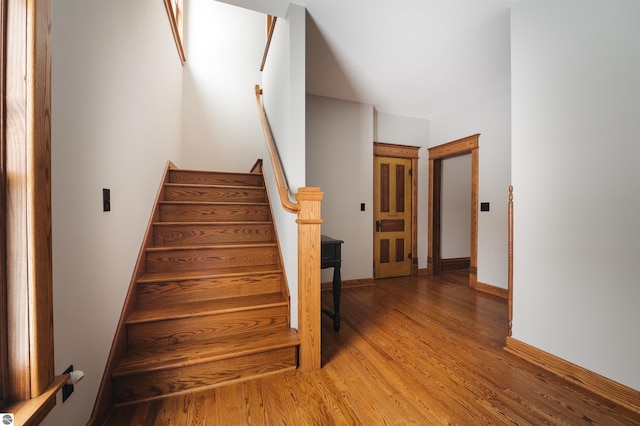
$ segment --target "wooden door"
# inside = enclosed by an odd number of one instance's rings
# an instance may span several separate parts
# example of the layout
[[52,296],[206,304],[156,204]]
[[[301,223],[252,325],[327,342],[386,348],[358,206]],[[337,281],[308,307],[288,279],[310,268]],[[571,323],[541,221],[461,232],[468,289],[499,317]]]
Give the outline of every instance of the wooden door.
[[375,156],[374,161],[374,277],[379,278],[410,275],[412,266],[411,239],[412,221],[411,159]]

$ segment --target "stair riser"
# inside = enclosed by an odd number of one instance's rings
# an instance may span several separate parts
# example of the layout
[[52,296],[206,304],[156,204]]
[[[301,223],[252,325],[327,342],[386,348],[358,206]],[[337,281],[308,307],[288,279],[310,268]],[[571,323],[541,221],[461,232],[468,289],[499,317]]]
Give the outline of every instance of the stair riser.
[[257,332],[284,327],[288,327],[288,306],[283,305],[266,308],[185,318],[172,319],[142,323],[130,324],[127,327],[129,345],[136,346],[165,345],[198,341],[229,335]]
[[242,247],[227,247],[192,249],[183,249],[152,251],[147,251],[147,272],[160,273],[182,271],[196,271],[204,269],[239,267],[266,266],[276,266],[278,263],[277,246],[272,246]]
[[121,378],[114,378],[114,403],[133,403],[139,400],[155,399],[181,393],[207,389],[229,383],[241,381],[282,371],[292,370],[296,368],[297,348],[282,348],[280,349],[233,358],[173,369],[154,372],[149,372]]
[[258,174],[226,173],[222,172],[198,172],[182,170],[171,170],[169,174],[169,182],[173,183],[188,184],[222,185],[239,186],[263,186],[263,182],[262,175]]
[[146,307],[176,303],[195,302],[205,300],[247,296],[280,292],[282,274],[275,273],[271,274],[251,275],[236,277],[226,277],[214,279],[198,279],[181,281],[154,283],[139,283],[137,287],[138,292],[137,299],[138,307]]
[[273,226],[269,223],[261,224],[262,223],[254,224],[246,223],[241,225],[231,224],[170,224],[165,225],[161,224],[155,224],[153,232],[155,246],[169,246],[229,243],[263,243],[275,241],[273,230]]
[[197,203],[181,204],[165,203],[160,204],[160,220],[164,222],[197,222],[236,221],[271,221],[271,216],[269,206],[265,204],[202,204]]
[[223,188],[207,187],[203,188],[195,187],[179,187],[165,186],[165,200],[170,201],[216,202],[225,202],[229,201],[238,202],[253,202],[262,203],[266,202],[266,193],[264,188]]

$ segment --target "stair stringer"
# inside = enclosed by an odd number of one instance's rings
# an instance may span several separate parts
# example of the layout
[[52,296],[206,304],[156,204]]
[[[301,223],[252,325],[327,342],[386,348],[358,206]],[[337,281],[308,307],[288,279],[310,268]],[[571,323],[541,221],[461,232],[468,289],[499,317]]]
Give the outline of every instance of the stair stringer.
[[87,424],[92,425],[102,424],[113,404],[113,389],[111,377],[116,368],[124,357],[127,350],[127,337],[126,320],[136,308],[137,282],[144,274],[146,261],[146,250],[153,245],[153,223],[158,221],[160,201],[164,199],[164,189],[169,180],[170,169],[178,169],[172,161],[167,161],[145,233],[122,309],[108,358],[105,367],[91,417]]

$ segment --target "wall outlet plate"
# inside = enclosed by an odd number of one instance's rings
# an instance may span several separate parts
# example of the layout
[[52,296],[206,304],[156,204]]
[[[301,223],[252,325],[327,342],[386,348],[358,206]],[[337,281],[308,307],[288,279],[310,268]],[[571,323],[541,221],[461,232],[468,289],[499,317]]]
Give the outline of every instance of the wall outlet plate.
[[488,202],[481,202],[480,205],[480,211],[490,211],[490,203]]

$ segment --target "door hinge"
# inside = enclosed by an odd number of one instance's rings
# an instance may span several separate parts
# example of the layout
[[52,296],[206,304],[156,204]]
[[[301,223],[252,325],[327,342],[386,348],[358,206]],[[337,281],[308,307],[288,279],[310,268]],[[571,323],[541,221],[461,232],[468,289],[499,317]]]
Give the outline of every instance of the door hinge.
[[413,257],[412,258],[412,253],[409,253],[408,255],[408,259],[412,259]]

